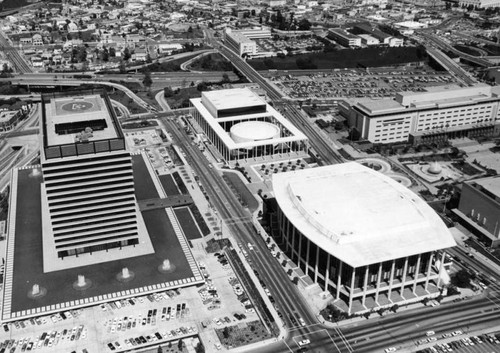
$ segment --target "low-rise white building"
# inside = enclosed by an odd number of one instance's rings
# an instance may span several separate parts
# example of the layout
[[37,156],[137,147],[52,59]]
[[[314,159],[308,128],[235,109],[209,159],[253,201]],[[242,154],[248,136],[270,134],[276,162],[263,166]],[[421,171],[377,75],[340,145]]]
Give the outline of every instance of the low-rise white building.
[[340,44],[344,46],[353,47],[357,47],[361,46],[361,38],[348,32],[345,30],[339,28],[335,28],[333,29],[329,29],[328,34],[329,38],[330,37],[336,41]]
[[380,44],[380,41],[376,38],[370,35],[366,34],[361,34],[358,36],[362,38],[361,39],[362,44],[370,46],[371,45],[376,45]]
[[254,56],[257,52],[257,46],[256,42],[252,40],[243,34],[239,32],[235,31],[234,32],[228,29],[225,33],[225,42],[230,48],[241,56],[245,55],[248,56]]
[[205,92],[201,92],[203,97],[191,99],[192,116],[204,131],[207,137],[219,152],[224,160],[228,161],[246,158],[253,158],[291,152],[307,151],[308,145],[306,136],[276,110],[248,88],[236,88]]

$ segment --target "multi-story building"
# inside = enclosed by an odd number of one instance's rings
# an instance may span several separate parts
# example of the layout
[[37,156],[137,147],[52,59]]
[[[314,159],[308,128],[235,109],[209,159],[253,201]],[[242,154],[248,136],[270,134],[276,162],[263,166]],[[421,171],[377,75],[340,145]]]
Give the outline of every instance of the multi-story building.
[[190,100],[192,108],[192,115],[225,161],[248,158],[252,158],[283,153],[308,151],[307,137],[264,100],[248,88],[236,88],[206,92],[202,92],[202,97]]
[[477,236],[480,240],[493,247],[500,247],[500,178],[495,176],[470,181],[462,183],[462,191],[458,208],[452,211],[461,218],[463,224]]
[[50,253],[58,258],[135,245],[139,243],[138,209],[134,191],[134,182],[131,155],[126,149],[124,137],[108,97],[104,92],[98,91],[76,96],[72,93],[50,94],[42,95],[42,113],[41,134],[42,138],[41,165],[43,177],[42,188],[44,247]]
[[334,29],[329,29],[328,34],[328,36],[336,41],[340,44],[344,46],[353,47],[357,47],[361,46],[361,38],[342,29],[338,28],[332,28]]
[[473,87],[464,88],[456,86],[434,87],[428,87],[425,92],[404,92],[396,94],[395,99],[362,99],[351,105],[347,114],[350,126],[355,127],[361,133],[361,137],[375,143],[388,144],[386,143],[405,142],[420,143],[445,141],[449,138],[461,137],[466,136],[470,137],[496,134],[500,131],[499,118],[500,87],[495,87],[481,84]]
[[241,33],[236,31],[226,30],[225,35],[225,41],[226,45],[234,51],[241,56],[245,55],[246,56],[254,56],[257,52],[257,46],[256,42]]
[[471,5],[477,8],[489,8],[500,7],[500,0],[460,0],[459,3],[460,6],[467,6]]
[[11,130],[17,123],[21,117],[21,111],[1,111],[0,114],[0,132],[3,132]]
[[381,44],[385,44],[389,45],[390,43],[390,39],[393,38],[392,36],[379,30],[380,29],[373,28],[371,25],[362,23],[363,24],[358,24],[353,27],[351,31],[355,34],[359,35],[360,34],[367,34],[378,39]]
[[376,38],[375,37],[368,34],[360,34],[359,37],[361,38],[362,44],[369,46],[373,45],[377,45],[380,44],[380,41]]
[[272,37],[271,31],[269,28],[263,27],[262,28],[244,29],[236,31],[233,31],[233,33],[240,33],[244,35],[246,37],[250,39],[268,39]]
[[449,279],[445,266],[445,249],[456,245],[452,235],[441,219],[425,201],[401,184],[387,176],[354,162],[284,173],[274,174],[272,182],[278,210],[278,237],[288,258],[325,291],[329,291],[336,300],[342,300],[348,313],[366,311],[371,309],[422,300],[425,297],[436,297]]

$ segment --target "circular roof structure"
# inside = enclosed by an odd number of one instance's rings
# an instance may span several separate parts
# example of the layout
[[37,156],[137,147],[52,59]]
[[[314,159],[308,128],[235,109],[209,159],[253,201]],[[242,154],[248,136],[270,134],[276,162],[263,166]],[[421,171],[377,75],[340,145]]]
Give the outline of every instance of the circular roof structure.
[[235,142],[240,142],[259,141],[272,139],[280,137],[280,131],[279,127],[273,124],[268,122],[258,121],[248,121],[234,124],[230,130],[230,134],[232,138]]
[[284,173],[274,174],[272,178],[273,191],[280,210],[290,223],[303,235],[325,251],[353,267],[359,267],[454,246],[456,244],[446,225],[429,205],[418,196],[390,176],[378,172],[354,162],[340,164]]

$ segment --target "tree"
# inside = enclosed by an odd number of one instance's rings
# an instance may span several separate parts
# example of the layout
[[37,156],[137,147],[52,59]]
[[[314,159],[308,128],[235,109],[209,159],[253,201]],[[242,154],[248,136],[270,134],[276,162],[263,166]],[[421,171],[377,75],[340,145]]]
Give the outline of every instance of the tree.
[[131,56],[129,48],[125,48],[123,54],[123,58],[126,62],[127,61],[131,58]]
[[119,72],[123,74],[124,73],[126,73],[126,68],[125,64],[123,60],[121,60],[119,64]]
[[167,98],[174,96],[175,93],[170,86],[168,86],[164,88],[164,97]]
[[159,345],[157,351],[157,353],[163,353],[163,349],[162,349],[161,345]]
[[229,77],[227,73],[224,73],[222,76],[222,81],[223,83],[227,83],[231,81],[230,80]]
[[203,91],[207,91],[208,89],[208,84],[205,82],[203,81],[197,85],[197,90],[201,92]]
[[464,269],[461,269],[451,276],[451,284],[461,288],[466,288],[470,286],[470,281],[476,277],[471,273]]
[[304,19],[300,20],[298,24],[299,30],[303,31],[307,31],[311,29],[311,21],[310,23],[307,19],[303,18]]
[[153,82],[151,77],[151,73],[148,71],[147,70],[144,74],[143,85],[149,88],[150,88]]
[[181,350],[182,350],[183,346],[183,342],[182,339],[179,339],[178,344],[178,349]]
[[205,353],[205,349],[203,344],[199,341],[195,348],[195,352],[198,353]]
[[225,339],[229,338],[229,333],[230,335],[229,330],[227,326],[223,329],[223,336]]

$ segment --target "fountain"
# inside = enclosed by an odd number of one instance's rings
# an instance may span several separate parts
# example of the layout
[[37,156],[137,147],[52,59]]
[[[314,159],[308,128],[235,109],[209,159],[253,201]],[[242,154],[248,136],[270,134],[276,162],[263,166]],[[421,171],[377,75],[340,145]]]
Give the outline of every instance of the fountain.
[[40,169],[37,168],[33,168],[31,173],[28,175],[31,177],[36,177],[40,175],[41,173]]
[[45,288],[41,287],[37,284],[35,284],[31,287],[33,288],[28,292],[28,297],[32,299],[36,299],[45,296],[45,295],[47,291]]
[[128,282],[132,280],[135,276],[134,272],[130,271],[127,267],[123,267],[121,272],[116,275],[117,280],[121,282]]
[[440,164],[436,161],[434,161],[429,167],[427,170],[427,172],[428,172],[435,175],[440,174],[441,174],[442,170],[442,168]]
[[85,276],[83,275],[78,275],[78,279],[73,284],[73,288],[77,290],[83,290],[87,289],[92,285],[92,281],[89,279],[85,278]]
[[175,269],[175,265],[171,264],[170,260],[169,259],[165,259],[159,267],[158,265],[158,268],[159,272],[164,273],[170,273],[174,271]]

